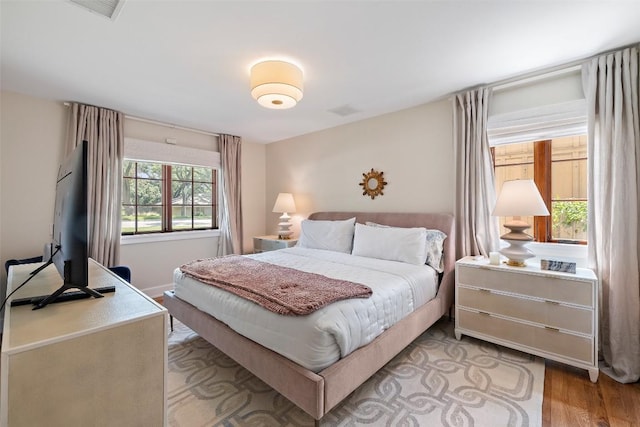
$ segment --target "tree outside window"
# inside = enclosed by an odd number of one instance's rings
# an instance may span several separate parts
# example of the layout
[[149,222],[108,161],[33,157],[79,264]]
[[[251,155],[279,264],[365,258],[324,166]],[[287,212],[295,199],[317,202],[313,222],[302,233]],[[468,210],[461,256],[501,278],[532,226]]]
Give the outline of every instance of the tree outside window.
[[193,166],[164,164],[129,160],[125,160],[123,168],[122,215],[122,234],[136,234],[217,228],[216,170],[210,168]]

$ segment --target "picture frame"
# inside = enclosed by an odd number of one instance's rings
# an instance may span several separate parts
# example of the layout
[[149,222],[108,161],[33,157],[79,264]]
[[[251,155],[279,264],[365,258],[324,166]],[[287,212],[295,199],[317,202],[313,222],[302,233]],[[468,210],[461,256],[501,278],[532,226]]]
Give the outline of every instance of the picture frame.
[[541,259],[540,264],[542,270],[554,271],[575,274],[576,272],[576,263],[574,262],[563,261],[557,260]]

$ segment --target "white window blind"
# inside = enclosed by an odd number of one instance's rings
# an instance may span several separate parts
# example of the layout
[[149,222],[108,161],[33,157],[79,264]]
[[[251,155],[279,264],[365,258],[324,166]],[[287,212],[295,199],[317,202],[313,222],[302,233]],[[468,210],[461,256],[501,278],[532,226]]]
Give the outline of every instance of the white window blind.
[[218,152],[156,142],[149,141],[131,138],[124,138],[124,157],[129,160],[146,161],[161,163],[181,164],[193,166],[201,166],[215,168],[220,168],[220,153]]
[[586,99],[571,101],[501,114],[492,115],[488,118],[487,131],[490,146],[514,143],[542,140],[572,135],[585,134],[587,129]]

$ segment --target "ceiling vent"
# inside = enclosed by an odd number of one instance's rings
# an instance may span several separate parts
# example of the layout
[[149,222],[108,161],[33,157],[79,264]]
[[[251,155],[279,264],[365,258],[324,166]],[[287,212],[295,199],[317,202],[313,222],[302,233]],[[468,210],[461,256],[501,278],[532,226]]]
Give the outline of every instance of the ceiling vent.
[[71,2],[99,15],[103,16],[112,20],[116,19],[121,10],[125,0],[68,0]]
[[352,114],[358,113],[361,111],[356,109],[349,105],[344,105],[328,110],[330,112],[340,116],[345,117]]

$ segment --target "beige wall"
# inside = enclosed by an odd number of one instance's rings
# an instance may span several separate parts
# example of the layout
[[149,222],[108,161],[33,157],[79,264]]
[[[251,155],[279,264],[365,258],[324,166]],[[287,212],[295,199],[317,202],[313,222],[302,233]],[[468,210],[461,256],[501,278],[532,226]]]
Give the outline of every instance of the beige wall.
[[[41,254],[45,243],[50,240],[57,170],[62,158],[66,129],[68,110],[61,102],[36,98],[9,92],[0,92],[1,101],[0,120],[0,257],[2,264],[9,258],[22,258]],[[134,285],[153,296],[159,295],[162,290],[171,287],[173,268],[188,260],[199,257],[216,255],[218,238],[206,238],[122,245],[121,250],[121,263],[131,266]],[[242,196],[244,207],[245,249],[251,251],[251,235],[264,234],[265,149],[263,145],[243,141],[242,158],[243,171],[242,184]],[[163,143],[167,137],[176,138],[181,145],[202,149],[217,150],[216,138],[209,135],[127,119],[125,123],[125,136]],[[2,269],[2,290],[6,284],[6,275]]]
[[42,254],[45,243],[51,240],[53,209],[55,201],[55,184],[63,148],[63,139],[66,132],[67,110],[62,104],[7,92],[0,92],[0,211],[0,260],[2,264],[2,281],[0,294],[4,294],[6,283],[6,274],[4,270],[4,263],[7,259],[31,257]]
[[252,236],[265,235],[266,225],[266,217],[264,212],[266,184],[266,146],[262,144],[243,142],[242,149],[242,198],[243,220],[243,252],[248,253],[253,252],[253,243]]
[[[266,148],[267,178],[265,207],[268,219],[266,233],[276,234],[279,214],[270,212],[279,192],[290,192],[294,195],[297,211],[293,218],[295,235],[299,235],[299,221],[313,211],[330,210],[350,210],[400,212],[453,212],[454,200],[454,155],[452,137],[452,108],[449,101],[445,100],[270,144]],[[384,195],[373,199],[362,195],[362,174],[372,169],[383,172],[387,185],[384,190]]]

